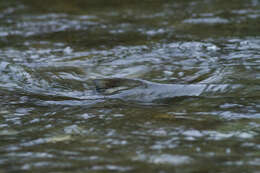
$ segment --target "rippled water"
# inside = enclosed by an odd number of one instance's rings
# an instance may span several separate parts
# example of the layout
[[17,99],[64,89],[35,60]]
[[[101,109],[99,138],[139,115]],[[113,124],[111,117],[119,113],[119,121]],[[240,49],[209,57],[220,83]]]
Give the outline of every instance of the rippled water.
[[164,1],[110,0],[85,1],[53,0],[40,1],[20,0],[0,1],[0,157],[0,173],[13,172],[166,172],[260,172],[260,130],[260,19],[260,2],[256,0],[239,0],[235,1],[213,0],[186,0]]

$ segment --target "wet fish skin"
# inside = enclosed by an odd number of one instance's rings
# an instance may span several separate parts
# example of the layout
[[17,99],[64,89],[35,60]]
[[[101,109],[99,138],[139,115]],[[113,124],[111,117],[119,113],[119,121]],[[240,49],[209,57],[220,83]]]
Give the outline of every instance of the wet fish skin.
[[210,97],[219,96],[232,93],[231,90],[234,89],[235,85],[231,86],[227,84],[161,84],[138,79],[116,78],[105,78],[103,79],[96,79],[93,81],[95,86],[98,93],[105,96],[106,98],[113,99],[121,99],[125,101],[146,102],[154,102],[160,100],[179,97],[197,97],[201,96]]

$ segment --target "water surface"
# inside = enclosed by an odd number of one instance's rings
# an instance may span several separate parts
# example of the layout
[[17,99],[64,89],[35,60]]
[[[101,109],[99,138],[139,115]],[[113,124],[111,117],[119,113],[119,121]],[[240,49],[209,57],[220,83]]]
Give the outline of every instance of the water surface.
[[259,22],[260,12],[260,2],[256,0],[238,0],[234,1],[214,0],[170,0],[142,1],[132,0],[118,1],[50,0],[42,1],[20,0],[0,1],[0,139],[0,172],[157,172],[257,172],[260,168],[260,130],[260,26]]

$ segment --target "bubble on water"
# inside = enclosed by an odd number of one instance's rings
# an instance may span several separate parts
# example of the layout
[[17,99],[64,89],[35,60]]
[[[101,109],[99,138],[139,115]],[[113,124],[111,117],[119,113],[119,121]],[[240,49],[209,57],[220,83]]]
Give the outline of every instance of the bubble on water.
[[226,153],[229,154],[231,153],[231,149],[230,148],[226,148]]

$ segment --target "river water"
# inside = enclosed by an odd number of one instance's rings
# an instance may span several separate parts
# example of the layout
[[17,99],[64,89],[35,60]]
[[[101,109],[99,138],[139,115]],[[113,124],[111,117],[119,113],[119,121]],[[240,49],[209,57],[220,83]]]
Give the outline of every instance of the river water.
[[0,1],[0,173],[23,172],[96,172],[149,172],[153,173],[218,172],[227,173],[248,172],[259,172],[260,168],[260,29],[260,2],[256,0],[146,0],[142,1],[132,0],[88,0],[47,0],[43,1],[23,0]]

